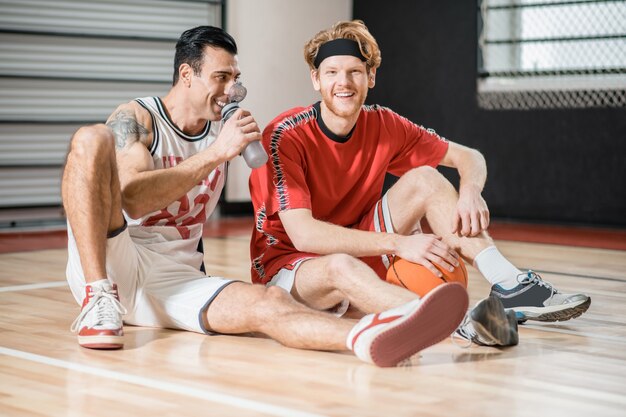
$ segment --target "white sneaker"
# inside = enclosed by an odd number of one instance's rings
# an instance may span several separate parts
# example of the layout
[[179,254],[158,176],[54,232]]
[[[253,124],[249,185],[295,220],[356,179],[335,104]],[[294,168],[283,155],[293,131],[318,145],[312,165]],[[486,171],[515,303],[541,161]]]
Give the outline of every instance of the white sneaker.
[[126,310],[120,303],[116,284],[112,284],[107,280],[100,280],[85,286],[86,293],[81,312],[71,326],[71,332],[78,332],[78,342],[80,346],[95,349],[117,349],[123,347],[123,328],[122,315],[126,314]]
[[463,319],[469,303],[467,292],[461,284],[455,283],[447,283],[437,287],[421,299],[417,299],[401,306],[378,314],[371,314],[362,318],[349,333],[346,346],[353,351],[357,357],[364,361],[382,367],[391,367],[412,356],[419,351],[437,343],[446,338],[457,328]]

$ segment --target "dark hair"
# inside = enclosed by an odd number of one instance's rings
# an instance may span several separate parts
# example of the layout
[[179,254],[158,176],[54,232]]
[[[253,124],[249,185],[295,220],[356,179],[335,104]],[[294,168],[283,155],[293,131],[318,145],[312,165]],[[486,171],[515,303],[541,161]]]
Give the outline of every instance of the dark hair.
[[199,26],[183,32],[176,44],[176,49],[174,63],[173,86],[177,83],[179,76],[179,67],[184,63],[189,64],[193,70],[195,75],[200,75],[204,56],[204,49],[207,46],[223,49],[236,56],[237,52],[237,46],[234,39],[227,33],[223,29],[211,26]]

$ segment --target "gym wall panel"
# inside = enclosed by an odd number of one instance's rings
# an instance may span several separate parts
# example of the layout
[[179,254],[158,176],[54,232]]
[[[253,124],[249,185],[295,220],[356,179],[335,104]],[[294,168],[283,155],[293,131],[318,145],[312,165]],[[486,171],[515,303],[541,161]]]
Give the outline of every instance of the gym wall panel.
[[[248,95],[242,104],[244,108],[249,109],[262,129],[275,117],[286,110],[298,106],[306,106],[319,100],[319,94],[313,89],[310,79],[309,69],[303,58],[302,49],[307,40],[321,30],[330,26],[338,21],[352,19],[352,0],[318,0],[314,1],[298,0],[228,0],[228,30],[237,41],[239,49],[239,61],[244,85],[248,88]],[[242,158],[234,158],[230,165],[225,194],[226,202],[250,203],[250,196],[248,186],[249,169]]]

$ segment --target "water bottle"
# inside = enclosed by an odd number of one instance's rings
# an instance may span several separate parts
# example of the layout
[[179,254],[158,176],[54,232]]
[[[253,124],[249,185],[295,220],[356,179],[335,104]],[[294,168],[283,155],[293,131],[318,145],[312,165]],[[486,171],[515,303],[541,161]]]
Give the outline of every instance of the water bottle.
[[[260,142],[261,141],[253,141],[244,148],[242,155],[248,166],[253,169],[264,165],[268,161],[268,156]],[[222,119],[225,123],[239,107],[239,103],[244,99],[247,93],[246,88],[239,82],[230,87],[228,95],[229,103],[223,107],[221,113]]]

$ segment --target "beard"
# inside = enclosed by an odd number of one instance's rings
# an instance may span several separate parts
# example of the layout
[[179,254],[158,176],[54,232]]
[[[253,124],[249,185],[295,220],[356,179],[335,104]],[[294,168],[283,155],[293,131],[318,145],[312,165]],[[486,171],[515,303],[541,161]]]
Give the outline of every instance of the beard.
[[363,104],[365,103],[366,96],[355,92],[355,95],[348,100],[345,101],[334,96],[330,91],[329,93],[322,94],[322,100],[328,110],[330,111],[338,117],[347,118],[359,113]]

